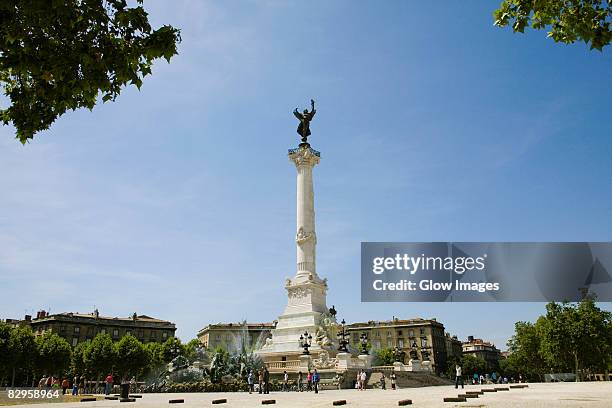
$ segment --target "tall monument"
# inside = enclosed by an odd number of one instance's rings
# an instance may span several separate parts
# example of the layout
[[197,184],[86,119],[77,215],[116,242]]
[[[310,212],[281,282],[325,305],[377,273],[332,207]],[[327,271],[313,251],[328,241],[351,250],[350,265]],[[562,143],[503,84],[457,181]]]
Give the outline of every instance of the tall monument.
[[313,179],[313,169],[320,161],[320,153],[312,148],[307,141],[310,131],[310,122],[316,112],[313,99],[311,101],[311,111],[305,110],[300,114],[297,109],[292,113],[300,120],[298,132],[302,138],[298,148],[288,150],[289,160],[295,165],[297,172],[296,244],[297,260],[295,277],[286,280],[285,286],[288,297],[288,303],[275,328],[272,332],[272,336],[258,353],[267,361],[294,361],[302,351],[300,336],[306,332],[313,337],[310,349],[314,354],[323,350],[335,352],[334,316],[330,315],[326,305],[327,280],[319,277],[316,270],[316,240]]

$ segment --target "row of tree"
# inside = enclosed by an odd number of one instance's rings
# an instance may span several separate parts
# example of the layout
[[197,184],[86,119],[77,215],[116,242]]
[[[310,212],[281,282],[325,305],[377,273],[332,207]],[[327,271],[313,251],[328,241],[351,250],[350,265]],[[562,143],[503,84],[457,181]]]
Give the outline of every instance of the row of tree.
[[501,361],[502,369],[511,374],[520,372],[530,380],[543,381],[545,373],[575,373],[577,381],[592,373],[604,374],[608,379],[608,373],[612,368],[612,313],[601,309],[597,306],[594,299],[588,297],[578,303],[549,303],[546,307],[546,314],[538,318],[535,324],[523,321],[515,323],[515,333],[508,343],[510,354],[507,359]]
[[0,322],[0,384],[21,385],[32,385],[36,379],[46,375],[61,378],[80,376],[93,380],[101,379],[111,372],[121,379],[140,378],[145,375],[156,372],[177,356],[181,355],[188,358],[195,354],[199,344],[196,338],[185,345],[177,338],[171,338],[163,343],[142,343],[130,334],[115,342],[108,334],[99,334],[90,341],[79,343],[74,349],[64,338],[54,333],[48,332],[36,337],[29,327],[13,327]]

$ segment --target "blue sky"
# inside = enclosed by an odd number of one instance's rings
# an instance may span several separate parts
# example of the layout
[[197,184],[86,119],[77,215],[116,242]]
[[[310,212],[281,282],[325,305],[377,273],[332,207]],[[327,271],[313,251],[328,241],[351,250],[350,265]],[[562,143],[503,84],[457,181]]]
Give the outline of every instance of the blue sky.
[[462,340],[471,334],[494,342],[503,349],[516,320],[533,320],[545,310],[542,303],[433,304],[429,303],[360,303],[360,241],[612,241],[612,190],[611,51],[591,52],[584,44],[556,45],[541,31],[518,35],[493,26],[491,14],[499,2],[290,2],[272,0],[219,2],[192,1],[146,2],[155,26],[166,23],[182,28],[181,52],[170,63],[158,62],[140,90],[126,89],[116,102],[65,115],[27,146],[20,146],[9,126],[0,127],[0,316],[16,318],[38,310],[88,312],[97,307],[103,315],[147,314],[176,322],[182,340],[193,338],[200,327],[220,321],[272,321],[286,305],[284,279],[295,274],[295,169],[286,156],[287,149],[297,145],[296,122],[290,111],[316,99],[318,114],[312,124],[311,144],[323,154],[315,173],[319,273],[329,280],[328,302],[348,321],[434,316]]

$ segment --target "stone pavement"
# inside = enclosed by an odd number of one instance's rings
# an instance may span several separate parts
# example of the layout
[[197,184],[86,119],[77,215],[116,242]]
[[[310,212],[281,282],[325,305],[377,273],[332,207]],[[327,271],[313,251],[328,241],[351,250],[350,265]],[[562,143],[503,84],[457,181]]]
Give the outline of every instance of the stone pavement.
[[[326,390],[319,393],[274,392],[268,395],[241,393],[194,393],[172,394],[144,394],[142,399],[138,399],[133,403],[121,403],[117,401],[102,401],[79,403],[50,403],[36,404],[36,408],[49,407],[53,408],[70,407],[163,407],[185,408],[193,407],[261,407],[263,399],[274,399],[277,403],[269,407],[332,407],[335,400],[346,400],[346,407],[397,407],[400,400],[411,399],[413,407],[488,407],[495,408],[518,407],[567,407],[608,408],[612,407],[612,382],[592,382],[590,383],[565,383],[531,384],[525,389],[511,389],[507,391],[487,392],[477,398],[471,398],[464,402],[443,402],[443,397],[456,397],[462,390],[455,390],[454,386],[442,386],[404,389],[394,391],[390,390]],[[485,388],[501,387],[501,385],[491,385],[475,386],[469,385],[462,391],[475,391]],[[226,398],[228,403],[212,405],[212,400]],[[169,399],[185,399],[183,404],[169,404]]]

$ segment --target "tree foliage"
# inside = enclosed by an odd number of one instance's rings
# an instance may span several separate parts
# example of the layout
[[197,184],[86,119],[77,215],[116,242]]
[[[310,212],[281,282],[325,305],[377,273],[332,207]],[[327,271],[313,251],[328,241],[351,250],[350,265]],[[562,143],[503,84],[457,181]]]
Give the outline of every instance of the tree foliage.
[[117,357],[117,353],[110,335],[100,333],[88,344],[83,353],[83,361],[86,368],[97,376],[104,375],[112,372]]
[[85,352],[89,346],[88,341],[79,343],[73,348],[71,358],[71,364],[70,366],[73,373],[81,375],[86,373],[87,369],[85,364],[84,357]]
[[32,368],[35,362],[37,355],[37,349],[34,335],[29,327],[16,327],[11,330],[9,341],[9,366],[12,370],[12,385],[14,385],[14,375],[17,370],[28,370]]
[[165,364],[163,352],[163,348],[162,344],[155,342],[151,342],[143,345],[148,356],[148,363],[145,371],[154,375],[158,375],[163,369]]
[[528,378],[541,380],[543,375],[550,372],[574,372],[579,380],[584,373],[606,373],[612,363],[612,313],[600,309],[593,298],[588,297],[577,303],[558,303],[552,302],[546,305],[546,314],[538,318],[535,324],[519,322],[515,326],[515,333],[508,343],[510,355],[503,365],[504,372],[510,374],[520,372]]
[[612,1],[606,0],[504,0],[499,8],[494,13],[495,25],[502,27],[511,25],[514,32],[519,32],[523,33],[525,28],[530,26],[536,29],[542,29],[549,28],[548,36],[557,42],[570,43],[580,40],[590,45],[591,49],[601,50],[612,41]]
[[60,374],[69,367],[71,359],[71,347],[67,341],[55,333],[47,332],[36,338],[37,354],[37,367],[42,370],[48,375],[58,375]]
[[198,349],[202,347],[202,346],[201,342],[197,339],[193,339],[184,345],[184,354],[187,359],[192,360],[196,358],[198,353]]
[[143,78],[151,73],[153,60],[164,57],[168,62],[177,52],[177,45],[180,41],[180,31],[172,26],[166,25],[154,30],[149,23],[147,13],[142,6],[143,0],[137,0],[137,7],[128,7],[127,0],[3,0],[0,4],[0,81],[10,102],[10,107],[0,110],[0,119],[5,124],[12,123],[16,129],[16,137],[23,143],[33,138],[35,133],[48,128],[56,119],[67,111],[85,107],[91,110],[96,104],[100,95],[103,102],[116,99],[125,85],[134,85],[140,89]]
[[374,351],[374,365],[381,366],[388,366],[392,365],[395,361],[394,348],[381,348]]
[[487,362],[483,358],[475,356],[468,354],[462,356],[461,360],[462,374],[471,377],[475,373],[479,374],[483,374],[487,372]]
[[117,362],[116,367],[121,378],[125,380],[133,377],[137,377],[145,371],[149,363],[149,355],[141,342],[131,335],[126,335],[119,340],[116,344]]
[[164,362],[168,363],[176,357],[180,355],[185,356],[186,354],[186,346],[182,344],[180,339],[175,337],[169,337],[162,345],[162,354]]
[[502,367],[505,374],[512,377],[520,373],[527,378],[532,379],[543,380],[543,374],[547,367],[546,362],[540,353],[541,345],[541,338],[538,334],[536,325],[528,322],[517,322],[515,325],[515,333],[508,342],[509,353],[511,353],[504,363]]
[[0,322],[0,382],[3,376],[8,374],[7,370],[8,370],[10,362],[10,348],[9,344],[11,335],[11,327],[3,322]]

